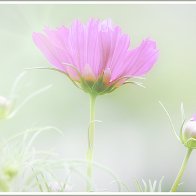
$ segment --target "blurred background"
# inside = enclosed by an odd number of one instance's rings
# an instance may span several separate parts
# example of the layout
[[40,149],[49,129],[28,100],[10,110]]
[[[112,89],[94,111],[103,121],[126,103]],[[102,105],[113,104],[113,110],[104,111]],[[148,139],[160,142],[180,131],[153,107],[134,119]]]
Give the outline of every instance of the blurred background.
[[[172,133],[168,118],[158,102],[160,99],[171,115],[176,129],[179,130],[181,123],[180,105],[183,101],[187,120],[196,110],[196,5],[138,5],[128,4],[120,5],[104,4],[93,5],[87,4],[31,5],[0,5],[0,95],[9,96],[12,85],[17,76],[25,69],[39,66],[46,67],[51,66],[35,46],[32,40],[32,33],[41,31],[46,26],[54,28],[64,25],[69,26],[76,19],[86,22],[91,18],[105,19],[111,18],[114,23],[119,25],[125,33],[130,35],[133,48],[138,46],[143,39],[147,37],[156,40],[160,53],[159,60],[144,81],[145,89],[131,85],[124,86],[110,94],[99,97],[96,106],[96,119],[103,122],[96,124],[95,137],[95,149],[94,160],[99,163],[109,168],[127,184],[131,191],[135,191],[134,179],[157,180],[164,176],[163,191],[169,191],[183,160],[186,150],[177,140]],[[64,133],[64,137],[52,132],[46,132],[39,137],[35,146],[38,149],[52,150],[60,154],[61,158],[72,159],[85,159],[87,147],[87,131],[89,120],[89,100],[88,95],[77,89],[64,75],[55,72],[44,70],[30,70],[25,76],[18,87],[19,95],[16,105],[32,92],[52,83],[52,88],[32,99],[13,119],[2,121],[0,125],[1,137],[8,137],[32,127],[38,127],[51,125],[60,128]],[[196,152],[193,152],[183,177],[183,184],[179,190],[184,191],[196,191],[195,185],[196,179]],[[95,168],[95,182],[98,190],[102,190],[107,188],[111,191],[116,191],[106,173]],[[75,184],[73,190],[80,191]]]

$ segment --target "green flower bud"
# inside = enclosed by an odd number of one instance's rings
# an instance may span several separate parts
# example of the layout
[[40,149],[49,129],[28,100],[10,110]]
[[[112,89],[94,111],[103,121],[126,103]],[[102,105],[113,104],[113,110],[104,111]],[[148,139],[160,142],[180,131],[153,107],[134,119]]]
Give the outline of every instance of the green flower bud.
[[9,165],[5,167],[4,166],[3,171],[4,175],[9,179],[7,180],[12,180],[18,173],[18,169],[17,165]]
[[196,149],[196,113],[190,120],[185,123],[182,130],[181,139],[183,143],[186,147],[194,149],[195,147]]
[[9,190],[9,186],[6,180],[2,178],[0,178],[0,191],[3,192],[8,192]]
[[0,119],[3,119],[7,117],[11,110],[11,101],[10,101],[4,97],[0,96]]

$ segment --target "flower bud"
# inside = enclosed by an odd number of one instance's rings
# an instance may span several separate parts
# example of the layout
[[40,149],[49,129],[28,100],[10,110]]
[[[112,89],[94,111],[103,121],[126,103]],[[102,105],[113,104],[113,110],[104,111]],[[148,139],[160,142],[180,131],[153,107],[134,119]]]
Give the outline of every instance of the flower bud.
[[186,147],[191,148],[196,148],[196,113],[190,120],[186,122],[186,125],[185,123],[182,130],[181,139],[182,141]]
[[9,100],[2,96],[0,96],[0,119],[6,118],[8,115],[11,109],[11,102]]
[[4,178],[0,177],[0,191],[3,192],[8,192],[9,190],[9,184],[8,183]]
[[9,179],[7,180],[11,180],[18,174],[18,170],[19,170],[17,165],[15,164],[11,165],[7,165],[7,166],[3,168],[3,171],[4,175]]

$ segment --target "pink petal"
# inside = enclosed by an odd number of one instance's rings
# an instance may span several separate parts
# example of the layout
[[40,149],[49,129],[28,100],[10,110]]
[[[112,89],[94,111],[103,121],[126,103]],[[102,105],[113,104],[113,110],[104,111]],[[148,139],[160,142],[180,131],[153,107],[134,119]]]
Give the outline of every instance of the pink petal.
[[60,27],[60,28],[53,30],[49,28],[45,28],[44,31],[46,35],[53,43],[53,44],[59,48],[63,49],[67,49],[66,51],[68,51],[68,40],[69,31],[68,29],[64,27]]
[[111,72],[110,68],[106,68],[104,71],[103,76],[103,81],[106,85],[107,84],[110,82],[111,76]]
[[60,48],[56,48],[48,39],[46,36],[40,33],[33,33],[33,41],[34,41],[36,45],[47,58],[50,63],[59,69],[63,71],[65,71],[65,67],[62,64],[64,61],[63,53]]
[[191,121],[196,121],[196,114],[194,114],[190,120]]
[[84,79],[88,81],[92,81],[96,80],[96,76],[94,74],[92,70],[92,67],[88,65],[85,65],[84,70],[83,68],[83,73],[82,74]]
[[87,25],[87,31],[86,46],[87,44],[86,51],[86,64],[90,65],[95,76],[98,78],[101,65],[101,61],[102,61],[101,57],[100,44],[98,30],[99,25],[99,21],[97,20],[90,20]]
[[82,25],[79,21],[74,21],[70,29],[69,39],[69,43],[70,47],[69,47],[71,55],[74,60],[74,65],[77,66],[78,70],[81,72],[84,67],[84,60],[83,60],[85,48],[84,31],[83,23]]
[[114,52],[110,54],[111,56],[111,60],[108,64],[108,65],[106,66],[111,67],[112,73],[112,78],[110,79],[118,78],[119,75],[120,77],[122,70],[123,72],[124,60],[125,58],[128,53],[128,49],[130,44],[130,40],[128,36],[124,35],[119,35],[119,37],[117,39],[115,47],[113,51]]
[[156,44],[154,41],[146,39],[142,43],[139,47],[132,51],[130,52],[132,53],[131,55],[132,57],[128,63],[127,75],[134,76],[141,76],[147,73],[153,66],[157,60],[158,58],[158,51],[156,48]]

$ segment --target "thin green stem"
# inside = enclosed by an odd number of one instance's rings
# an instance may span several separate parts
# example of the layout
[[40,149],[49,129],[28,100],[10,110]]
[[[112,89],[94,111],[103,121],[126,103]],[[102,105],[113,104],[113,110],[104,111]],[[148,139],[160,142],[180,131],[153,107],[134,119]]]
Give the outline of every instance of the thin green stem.
[[176,178],[174,183],[173,184],[171,189],[170,192],[176,192],[178,188],[180,182],[183,174],[186,168],[189,158],[191,154],[192,150],[191,148],[188,148],[186,155],[183,161],[182,165]]
[[89,178],[89,182],[91,182],[87,184],[87,188],[86,189],[88,192],[93,191],[92,180],[93,170],[93,166],[92,161],[93,163],[93,158],[94,138],[95,121],[95,104],[96,96],[90,95],[90,125],[88,131],[88,144],[87,157],[86,157],[88,162],[87,171],[87,177]]

